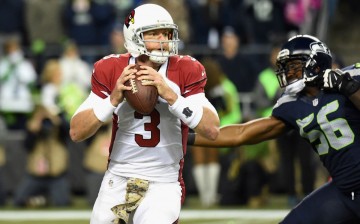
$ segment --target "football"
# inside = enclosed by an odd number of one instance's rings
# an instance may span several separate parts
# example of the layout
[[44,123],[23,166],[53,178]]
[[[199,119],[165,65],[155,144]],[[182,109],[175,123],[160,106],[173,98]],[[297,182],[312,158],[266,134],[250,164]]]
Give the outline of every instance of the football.
[[[157,88],[154,86],[146,86],[141,84],[141,80],[139,80],[135,78],[136,79],[130,79],[126,82],[125,83],[126,86],[131,86],[132,90],[128,91],[124,91],[124,95],[126,100],[133,109],[139,113],[145,115],[149,114],[153,111],[155,107],[157,102],[158,96]],[[135,69],[139,70],[141,68],[137,65],[136,65]]]

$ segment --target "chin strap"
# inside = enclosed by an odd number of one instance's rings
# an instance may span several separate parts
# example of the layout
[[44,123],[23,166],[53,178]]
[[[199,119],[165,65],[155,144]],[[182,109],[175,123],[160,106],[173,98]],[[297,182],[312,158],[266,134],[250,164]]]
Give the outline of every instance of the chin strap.
[[149,55],[149,60],[153,62],[158,64],[162,64],[166,62],[166,61],[170,55],[169,56],[169,52],[165,51],[161,52],[163,51],[153,50]]

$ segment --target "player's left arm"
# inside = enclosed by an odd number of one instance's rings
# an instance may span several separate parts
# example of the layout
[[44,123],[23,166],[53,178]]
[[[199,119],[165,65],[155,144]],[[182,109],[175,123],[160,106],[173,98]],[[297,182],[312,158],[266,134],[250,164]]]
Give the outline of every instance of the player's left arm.
[[180,119],[189,127],[195,131],[204,138],[211,140],[215,140],[219,133],[220,121],[216,110],[206,97],[204,93],[199,93],[186,97],[184,97],[173,92],[170,92],[171,94],[161,96],[169,103],[169,109],[171,113],[172,113]]
[[180,61],[183,63],[181,68],[182,76],[185,81],[184,91],[183,96],[179,96],[176,102],[169,107],[170,111],[175,114],[192,129],[197,133],[206,139],[215,140],[219,133],[220,120],[217,111],[205,96],[204,90],[207,78],[206,72],[204,66],[197,60],[191,57],[185,57]]
[[359,111],[360,109],[360,81],[357,79],[352,77],[350,73],[345,71],[345,72],[339,69],[331,70],[333,69],[326,69],[323,76],[323,81],[324,89],[333,90],[337,91],[349,98],[350,101],[356,106]]
[[239,124],[235,124],[224,126],[220,128],[220,132],[216,140],[210,140],[203,137],[195,133],[189,133],[188,144],[191,145],[209,147],[234,147],[244,145],[250,145],[259,143],[268,140],[275,138],[280,135],[287,130],[284,122],[283,121],[272,116],[269,117],[256,119],[245,123]]
[[358,110],[360,110],[360,90],[358,89],[355,93],[350,96],[349,97],[350,101],[351,100]]

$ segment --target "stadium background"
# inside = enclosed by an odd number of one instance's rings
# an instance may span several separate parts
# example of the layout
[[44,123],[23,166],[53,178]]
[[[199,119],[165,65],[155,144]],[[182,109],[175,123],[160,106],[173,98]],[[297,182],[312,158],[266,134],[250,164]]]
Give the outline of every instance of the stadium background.
[[[72,190],[73,202],[71,206],[61,209],[49,207],[34,210],[30,208],[20,209],[12,207],[12,197],[15,189],[20,182],[25,173],[26,151],[20,143],[24,138],[24,133],[20,131],[9,131],[4,144],[5,148],[6,162],[2,168],[3,182],[7,195],[7,200],[5,205],[1,207],[0,218],[0,223],[44,223],[52,219],[51,223],[87,223],[87,219],[90,209],[84,198],[84,171],[81,165],[85,145],[78,144],[71,146],[77,150],[71,150],[68,176]],[[191,176],[191,159],[188,152],[186,166],[184,170],[188,192],[188,198],[182,213],[182,223],[273,223],[285,215],[288,210],[286,195],[280,194],[268,194],[268,202],[259,210],[250,209],[245,206],[219,206],[207,209],[202,208],[198,200],[194,181]],[[359,51],[358,41],[360,36],[360,31],[353,26],[360,21],[356,0],[350,1],[328,1],[329,5],[334,2],[335,9],[328,11],[329,20],[323,26],[316,28],[326,30],[322,37],[336,55],[341,58],[346,65],[357,62],[357,55]],[[201,39],[195,37],[196,29],[201,30],[202,24],[196,24],[193,8],[189,8],[190,1],[178,1],[183,2],[185,9],[189,14],[186,26],[189,27],[189,32],[179,53],[192,55],[198,57],[221,54],[219,40],[209,38]],[[29,38],[29,34],[21,29],[22,46],[28,58],[32,59],[36,68],[40,71],[44,59],[58,57],[61,53],[61,47],[54,45],[49,45],[41,50],[41,44],[37,46]],[[270,49],[271,37],[274,33],[269,32],[269,38],[255,40],[247,37],[257,34],[254,30],[250,36],[245,34],[241,51],[246,55],[255,56],[260,60],[265,60]],[[79,45],[80,55],[86,60],[93,61],[103,56],[113,52],[109,40],[104,43],[97,45]],[[220,32],[227,24],[221,22],[221,18],[208,17],[210,24]],[[280,35],[286,35],[294,31],[292,26],[287,26]],[[204,7],[211,5],[215,2],[226,2],[230,3],[233,1],[220,0],[207,2]],[[115,6],[118,17],[126,13],[126,9],[122,10]],[[129,6],[125,1],[109,1],[109,3],[118,2],[118,6],[124,5]],[[120,19],[113,29],[119,29]],[[7,5],[6,0],[1,0],[0,4]],[[287,2],[273,0],[274,4]],[[0,36],[5,32],[0,28]],[[142,1],[134,1],[133,4],[138,4]],[[17,147],[8,147],[12,150],[6,149],[9,145]],[[270,31],[276,27],[268,27]],[[58,0],[60,2],[66,3],[66,1]],[[1,19],[4,23],[4,15]],[[313,35],[319,34],[314,31]],[[243,2],[255,2],[257,1],[247,1]],[[103,3],[108,1],[97,1]],[[1,11],[7,10],[4,7]],[[165,1],[165,5],[170,4]]]

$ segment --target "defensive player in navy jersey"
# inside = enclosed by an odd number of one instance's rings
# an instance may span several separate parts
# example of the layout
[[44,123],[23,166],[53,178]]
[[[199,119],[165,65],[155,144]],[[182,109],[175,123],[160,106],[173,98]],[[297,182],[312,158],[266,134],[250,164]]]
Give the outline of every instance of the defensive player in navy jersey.
[[[129,53],[125,54],[107,56],[95,63],[91,80],[92,84],[90,95],[75,113],[71,120],[70,135],[73,141],[81,141],[90,137],[107,121],[112,118],[113,124],[108,169],[105,174],[98,196],[94,205],[90,223],[95,224],[125,223],[134,224],[169,224],[176,223],[180,214],[181,203],[184,199],[185,193],[182,172],[186,149],[187,135],[189,127],[195,130],[206,139],[214,140],[219,132],[219,120],[216,110],[205,97],[204,88],[207,79],[205,70],[201,63],[189,56],[178,56],[178,29],[171,16],[164,8],[154,4],[143,4],[134,9],[125,20],[124,27],[125,46]],[[124,99],[123,91],[130,90],[124,83],[131,78],[137,78],[143,81],[143,85],[152,85],[157,88],[159,95],[158,102],[153,111],[147,115],[143,115],[135,111]],[[142,68],[139,72],[134,68],[136,63]]]
[[325,44],[316,38],[308,35],[299,35],[289,39],[283,46],[277,57],[277,75],[281,87],[286,87],[284,93],[278,100],[270,117],[253,120],[243,124],[238,124],[222,127],[216,141],[210,141],[196,135],[194,145],[214,147],[230,147],[248,144],[254,144],[277,137],[289,129],[294,129],[311,144],[331,176],[332,180],[303,199],[280,223],[287,224],[350,224],[360,223],[360,90],[360,69],[356,64],[343,70],[331,70],[332,59],[330,51]]

